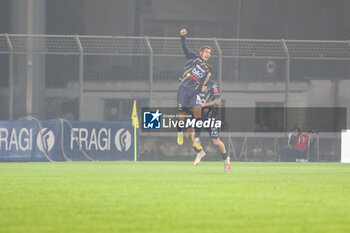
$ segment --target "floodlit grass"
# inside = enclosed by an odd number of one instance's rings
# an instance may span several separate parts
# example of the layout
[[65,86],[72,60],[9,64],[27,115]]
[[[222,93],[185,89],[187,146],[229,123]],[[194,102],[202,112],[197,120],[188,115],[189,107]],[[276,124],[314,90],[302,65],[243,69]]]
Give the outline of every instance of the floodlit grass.
[[228,174],[223,173],[223,164],[218,162],[203,162],[196,168],[189,162],[67,162],[43,163],[0,163],[0,232],[62,232],[66,233],[89,232],[186,232],[190,233],[203,232],[311,232],[350,232],[350,164],[328,163],[232,163],[232,171]]

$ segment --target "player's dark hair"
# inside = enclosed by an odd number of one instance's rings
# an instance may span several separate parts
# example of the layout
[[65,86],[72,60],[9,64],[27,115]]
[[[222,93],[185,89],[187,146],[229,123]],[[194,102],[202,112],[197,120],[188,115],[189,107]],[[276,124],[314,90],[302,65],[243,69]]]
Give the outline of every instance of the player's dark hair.
[[206,45],[201,47],[200,47],[199,51],[201,52],[202,51],[205,49],[207,49],[212,50],[210,46]]

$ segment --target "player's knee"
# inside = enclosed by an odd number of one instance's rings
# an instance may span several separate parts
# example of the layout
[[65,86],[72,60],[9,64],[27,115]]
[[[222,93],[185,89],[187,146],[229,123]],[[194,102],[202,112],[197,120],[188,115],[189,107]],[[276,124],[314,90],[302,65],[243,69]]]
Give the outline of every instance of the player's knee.
[[212,139],[212,141],[215,146],[219,146],[220,144],[219,140],[217,139]]
[[192,128],[188,128],[186,131],[186,135],[185,136],[187,140],[193,141],[194,139],[194,129]]
[[193,109],[193,114],[196,119],[202,118],[201,117],[201,108],[199,107],[197,107]]
[[185,135],[186,139],[190,139],[192,134],[192,132],[188,130],[187,130]]
[[217,139],[213,139],[213,142],[215,146],[220,147],[224,145],[222,141],[221,142],[220,138],[215,138]]
[[185,112],[179,112],[178,115],[178,120],[183,121],[185,118]]

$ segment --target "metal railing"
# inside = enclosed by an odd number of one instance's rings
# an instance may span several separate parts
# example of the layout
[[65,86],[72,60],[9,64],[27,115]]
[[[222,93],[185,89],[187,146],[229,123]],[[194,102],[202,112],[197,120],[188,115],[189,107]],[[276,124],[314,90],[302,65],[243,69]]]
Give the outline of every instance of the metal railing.
[[[79,98],[79,111],[81,116],[85,90],[89,89],[108,90],[110,82],[142,81],[145,85],[139,89],[148,93],[149,102],[151,106],[156,85],[176,80],[181,75],[184,57],[179,38],[149,37],[93,36],[65,35],[36,35],[0,34],[0,84],[5,89],[4,94],[9,103],[0,103],[9,109],[8,115],[1,118],[13,119],[13,95],[17,91],[18,82],[26,80],[26,86],[32,84],[32,77],[42,76],[40,82],[44,82],[47,89],[54,88],[62,90],[75,90],[69,91],[61,97]],[[335,80],[350,79],[350,41],[307,41],[285,40],[265,40],[188,38],[189,47],[194,51],[204,44],[212,46],[212,57],[210,61],[214,71],[214,77],[221,87],[228,83],[239,82],[280,82],[285,83],[285,97],[281,100],[288,106],[289,83],[296,81],[307,81],[313,79],[324,79]],[[33,112],[33,103],[29,101],[33,95],[33,86],[26,89],[27,112]],[[26,79],[16,80],[21,76],[26,76]]]
[[[85,97],[91,94],[106,99],[111,98],[117,92],[125,98],[139,98],[148,100],[147,105],[151,106],[153,101],[158,98],[157,93],[172,93],[175,97],[177,78],[182,74],[182,70],[185,60],[179,38],[149,37],[93,36],[67,35],[36,35],[0,34],[0,108],[9,110],[0,112],[0,119],[17,119],[27,114],[35,113],[35,106],[44,105],[36,101],[44,99],[45,111],[44,119],[57,118],[80,119],[84,113],[83,108],[84,104],[91,107],[101,103],[88,103]],[[289,105],[290,82],[307,82],[314,79],[333,80],[350,80],[350,41],[253,40],[244,39],[188,38],[190,50],[197,51],[201,45],[208,45],[212,47],[212,57],[209,62],[213,68],[213,76],[224,91],[238,84],[246,84],[266,82],[276,84],[276,93],[283,92],[273,98],[277,102],[283,102],[285,107]],[[243,147],[246,139],[236,136],[235,143],[241,140],[241,144],[235,146],[237,154],[241,150],[238,159],[246,159],[259,153],[259,146],[254,146],[254,137],[249,138],[249,147]],[[269,150],[272,154],[273,160],[277,160],[277,139],[273,139]],[[321,145],[332,145],[340,141],[337,136],[334,140],[326,139]],[[38,92],[45,92],[42,98],[38,97]],[[251,146],[255,147],[249,152]]]

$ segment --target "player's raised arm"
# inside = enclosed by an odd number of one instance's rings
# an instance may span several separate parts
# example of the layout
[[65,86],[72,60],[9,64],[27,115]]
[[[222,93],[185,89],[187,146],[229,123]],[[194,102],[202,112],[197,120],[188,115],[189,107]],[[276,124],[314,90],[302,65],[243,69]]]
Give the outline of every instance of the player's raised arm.
[[191,51],[188,47],[186,40],[187,30],[185,29],[181,29],[180,32],[181,40],[181,44],[185,55],[187,59],[191,59],[192,58],[197,57],[197,55]]

